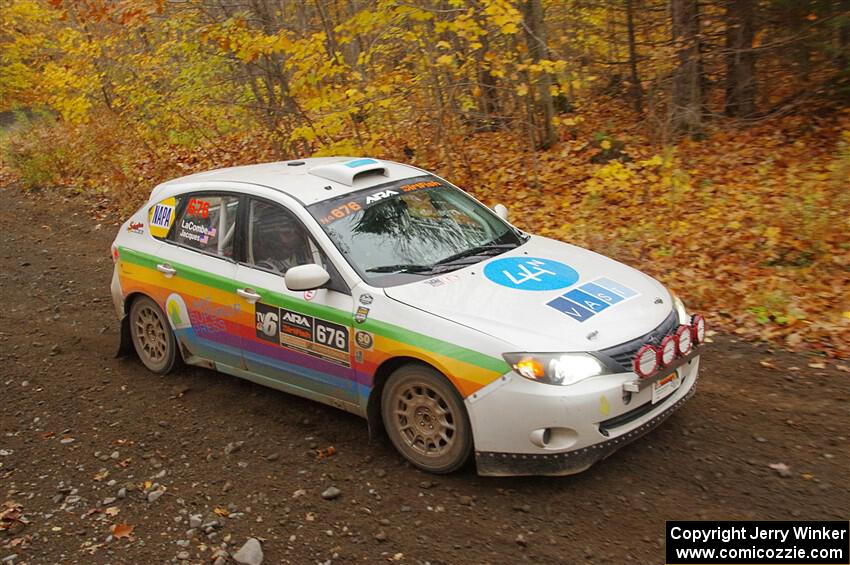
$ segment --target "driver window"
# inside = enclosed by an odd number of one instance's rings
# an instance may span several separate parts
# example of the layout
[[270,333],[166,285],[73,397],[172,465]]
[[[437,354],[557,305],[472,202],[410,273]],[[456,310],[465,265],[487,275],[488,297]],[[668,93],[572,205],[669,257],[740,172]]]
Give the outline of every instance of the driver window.
[[316,260],[316,250],[303,227],[291,213],[280,206],[260,201],[251,201],[249,212],[249,226],[248,258],[251,265],[278,274],[284,274],[290,267],[310,263],[322,264],[322,260]]

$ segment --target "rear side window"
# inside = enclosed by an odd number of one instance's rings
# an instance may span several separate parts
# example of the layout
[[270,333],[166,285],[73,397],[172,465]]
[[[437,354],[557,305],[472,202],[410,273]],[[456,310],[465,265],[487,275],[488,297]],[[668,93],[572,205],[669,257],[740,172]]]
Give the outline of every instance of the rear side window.
[[171,229],[168,239],[183,246],[207,253],[223,257],[233,257],[236,221],[239,197],[234,195],[220,195],[196,194],[183,197],[186,202],[180,211]]

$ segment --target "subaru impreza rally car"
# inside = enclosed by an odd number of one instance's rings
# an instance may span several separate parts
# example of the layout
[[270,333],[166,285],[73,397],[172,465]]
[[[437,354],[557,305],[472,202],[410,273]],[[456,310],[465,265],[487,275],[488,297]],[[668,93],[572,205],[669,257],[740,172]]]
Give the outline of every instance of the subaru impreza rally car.
[[216,170],[169,181],[154,188],[148,201],[122,225],[111,249],[115,265],[111,288],[122,329],[122,352],[135,352],[149,370],[166,374],[180,362],[207,367],[331,405],[367,418],[371,433],[383,429],[399,452],[414,465],[436,474],[454,471],[474,455],[479,475],[561,475],[579,472],[656,426],[693,394],[705,330],[703,317],[688,315],[682,303],[658,282],[636,270],[588,250],[521,231],[507,222],[507,210],[499,204],[493,211],[443,179],[415,167],[367,158],[315,158]]

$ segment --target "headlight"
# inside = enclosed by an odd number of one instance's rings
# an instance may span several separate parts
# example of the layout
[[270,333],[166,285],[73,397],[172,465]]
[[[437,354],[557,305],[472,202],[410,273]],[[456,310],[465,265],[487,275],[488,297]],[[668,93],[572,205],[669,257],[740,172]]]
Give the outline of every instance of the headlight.
[[591,377],[611,373],[597,358],[585,353],[506,353],[502,356],[515,372],[530,380],[556,385],[570,385]]

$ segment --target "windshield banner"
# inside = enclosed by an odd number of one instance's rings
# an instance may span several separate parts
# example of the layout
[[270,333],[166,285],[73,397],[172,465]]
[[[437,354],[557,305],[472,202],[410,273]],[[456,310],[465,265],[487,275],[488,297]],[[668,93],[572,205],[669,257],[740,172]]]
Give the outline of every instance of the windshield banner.
[[386,183],[309,206],[308,208],[312,215],[323,225],[327,225],[371,206],[388,198],[411,192],[449,186],[434,177],[428,175]]

